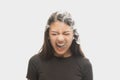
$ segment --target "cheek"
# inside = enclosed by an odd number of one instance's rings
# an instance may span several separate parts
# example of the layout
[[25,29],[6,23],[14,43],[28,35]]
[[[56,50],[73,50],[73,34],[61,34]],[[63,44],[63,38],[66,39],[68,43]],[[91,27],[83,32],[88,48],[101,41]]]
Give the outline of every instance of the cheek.
[[72,41],[73,41],[74,37],[73,39],[73,36],[69,36],[67,39],[67,40]]
[[51,37],[50,35],[50,41],[52,45],[54,45],[56,40],[56,38],[55,37]]
[[73,37],[70,37],[68,40],[69,45],[71,45],[73,41]]
[[68,40],[69,44],[71,44],[73,40],[73,38],[69,38]]

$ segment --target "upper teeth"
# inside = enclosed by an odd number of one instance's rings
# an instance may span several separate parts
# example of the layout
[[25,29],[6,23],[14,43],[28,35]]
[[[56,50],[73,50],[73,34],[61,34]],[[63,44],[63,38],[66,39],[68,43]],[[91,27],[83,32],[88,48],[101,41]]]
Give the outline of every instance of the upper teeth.
[[57,44],[58,47],[63,47],[64,45],[65,44],[60,45],[62,44]]

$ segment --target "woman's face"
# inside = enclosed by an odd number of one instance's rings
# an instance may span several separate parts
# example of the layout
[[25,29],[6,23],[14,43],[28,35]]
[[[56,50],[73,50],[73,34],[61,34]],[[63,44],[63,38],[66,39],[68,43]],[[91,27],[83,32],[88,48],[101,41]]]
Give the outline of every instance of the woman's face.
[[55,52],[54,54],[57,56],[66,57],[70,56],[71,55],[70,48],[71,44],[73,40],[73,29],[69,26],[62,22],[58,21],[55,22],[50,25],[49,36],[51,44]]

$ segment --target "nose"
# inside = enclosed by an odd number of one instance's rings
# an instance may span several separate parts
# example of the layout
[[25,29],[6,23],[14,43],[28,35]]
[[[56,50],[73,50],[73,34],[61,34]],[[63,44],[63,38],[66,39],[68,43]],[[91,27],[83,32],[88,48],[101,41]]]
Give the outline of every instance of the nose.
[[60,42],[64,41],[64,36],[63,35],[59,35],[57,38],[58,41]]

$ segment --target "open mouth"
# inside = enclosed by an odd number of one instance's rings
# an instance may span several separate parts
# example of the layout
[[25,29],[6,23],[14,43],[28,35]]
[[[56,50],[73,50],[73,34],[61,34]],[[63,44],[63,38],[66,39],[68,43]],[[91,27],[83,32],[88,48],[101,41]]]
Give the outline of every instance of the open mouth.
[[66,47],[66,45],[64,44],[56,44],[57,48],[61,48],[61,49]]

